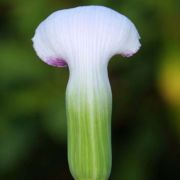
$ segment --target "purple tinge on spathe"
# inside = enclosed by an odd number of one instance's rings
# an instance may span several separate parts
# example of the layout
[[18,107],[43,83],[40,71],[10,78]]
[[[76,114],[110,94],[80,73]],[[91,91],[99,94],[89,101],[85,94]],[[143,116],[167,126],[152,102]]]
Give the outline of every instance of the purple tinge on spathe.
[[52,66],[59,67],[67,67],[68,65],[65,60],[58,58],[47,58],[47,59],[46,63]]
[[137,51],[133,52],[131,52],[121,53],[121,56],[126,57],[130,57],[136,53]]

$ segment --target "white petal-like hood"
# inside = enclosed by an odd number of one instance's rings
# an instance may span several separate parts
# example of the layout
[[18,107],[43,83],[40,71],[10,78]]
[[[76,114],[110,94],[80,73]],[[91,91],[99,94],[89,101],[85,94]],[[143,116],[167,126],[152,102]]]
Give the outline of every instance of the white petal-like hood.
[[[120,54],[127,57],[137,52],[140,46],[139,35],[133,23],[127,18],[123,15],[109,8],[101,6],[82,6],[80,7],[57,11],[52,14],[40,24],[36,30],[35,34],[33,38],[33,45],[36,52],[39,57],[45,62],[51,65],[62,67],[62,66],[66,66],[66,63],[71,66],[79,60],[82,61],[93,61],[94,58],[99,64],[102,61],[108,61],[112,56],[116,54]],[[86,58],[90,56],[92,58]]]

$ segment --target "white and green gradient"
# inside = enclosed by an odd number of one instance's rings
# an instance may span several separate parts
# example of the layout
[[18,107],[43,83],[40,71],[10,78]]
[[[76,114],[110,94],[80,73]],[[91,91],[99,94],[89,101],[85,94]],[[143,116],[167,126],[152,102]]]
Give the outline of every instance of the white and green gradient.
[[107,7],[99,6],[81,6],[75,8],[60,10],[53,13],[42,22],[38,27],[33,38],[33,46],[38,56],[46,63],[53,66],[60,67],[69,66],[70,76],[67,88],[66,96],[66,100],[68,124],[68,159],[71,172],[75,180],[107,180],[110,174],[111,168],[111,116],[112,100],[111,89],[109,83],[107,69],[107,65],[111,57],[118,54],[128,57],[137,52],[140,47],[139,35],[133,23],[125,16]]
[[66,95],[67,110],[68,126],[68,158],[70,170],[75,180],[105,180],[109,177],[111,169],[111,106],[112,102],[111,91],[108,78],[107,72],[107,68],[98,67],[93,64],[85,64],[79,68],[70,75],[70,79],[68,85]]

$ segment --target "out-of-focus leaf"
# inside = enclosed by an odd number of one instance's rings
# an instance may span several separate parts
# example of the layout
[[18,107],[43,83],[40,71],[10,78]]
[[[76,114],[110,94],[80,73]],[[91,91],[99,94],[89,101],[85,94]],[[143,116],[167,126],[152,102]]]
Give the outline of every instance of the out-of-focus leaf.
[[28,124],[24,122],[23,124],[17,126],[20,126],[18,127],[14,126],[14,124],[13,122],[10,127],[10,124],[11,123],[6,122],[7,126],[0,132],[0,172],[2,171],[7,172],[17,168],[23,160],[24,158],[28,156],[33,144],[33,140],[36,134],[34,128],[33,130],[31,126],[27,126]]

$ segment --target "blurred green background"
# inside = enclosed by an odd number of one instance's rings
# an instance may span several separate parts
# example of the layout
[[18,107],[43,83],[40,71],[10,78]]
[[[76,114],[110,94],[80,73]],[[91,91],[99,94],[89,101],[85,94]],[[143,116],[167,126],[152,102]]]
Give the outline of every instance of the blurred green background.
[[66,85],[68,80],[68,69],[60,69],[48,66],[38,59],[32,47],[31,39],[38,24],[51,13],[56,10],[82,5],[96,4],[108,6],[122,13],[130,18],[135,24],[140,33],[142,46],[140,50],[136,55],[129,59],[118,56],[113,57],[109,65],[109,76],[112,88],[113,98],[112,131],[113,163],[111,178],[113,180],[175,180],[180,179],[180,1],[176,0],[92,0],[79,0],[75,1],[71,0],[64,1],[56,0],[0,0],[0,180],[71,180],[72,178],[69,172],[67,162],[66,133],[65,94]]

